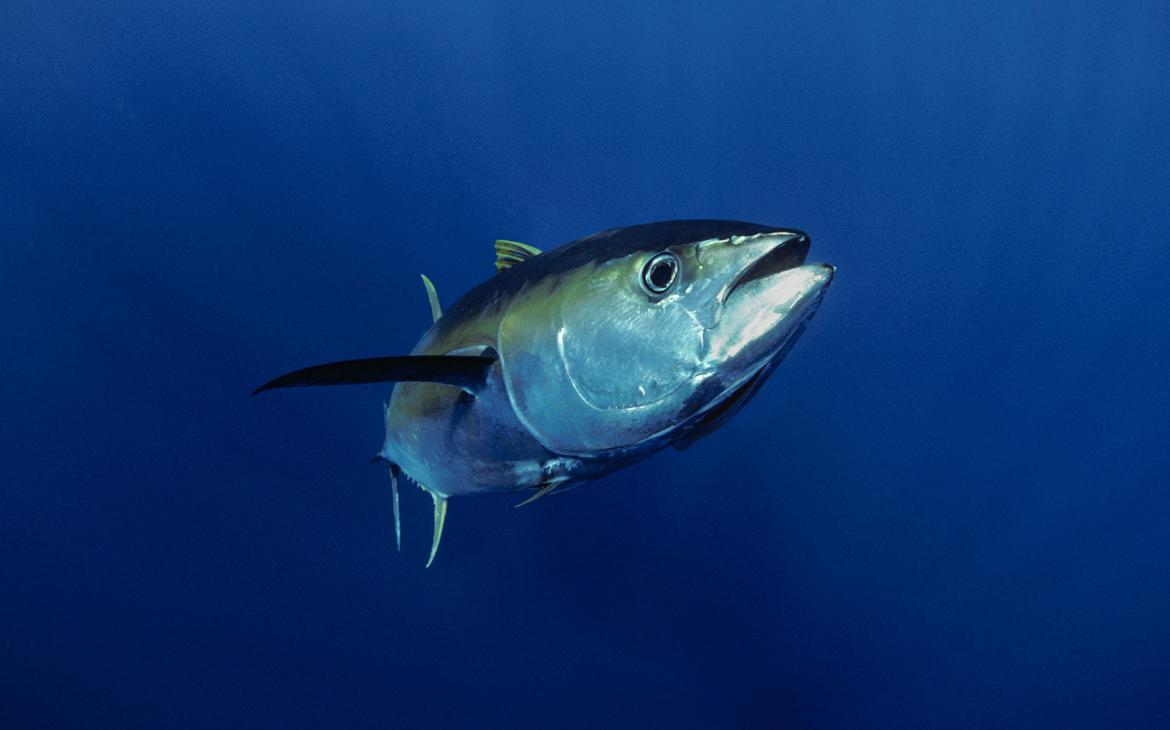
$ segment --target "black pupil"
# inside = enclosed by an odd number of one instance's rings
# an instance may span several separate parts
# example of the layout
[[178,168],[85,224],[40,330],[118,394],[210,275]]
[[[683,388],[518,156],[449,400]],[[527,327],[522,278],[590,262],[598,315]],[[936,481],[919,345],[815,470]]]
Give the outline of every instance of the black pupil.
[[674,274],[674,265],[668,258],[652,263],[648,278],[652,288],[658,291],[664,290],[671,284]]

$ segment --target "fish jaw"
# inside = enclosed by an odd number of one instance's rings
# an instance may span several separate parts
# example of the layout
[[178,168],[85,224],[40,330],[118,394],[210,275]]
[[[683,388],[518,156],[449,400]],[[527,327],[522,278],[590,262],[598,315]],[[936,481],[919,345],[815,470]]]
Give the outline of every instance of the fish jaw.
[[718,380],[733,388],[758,372],[799,335],[817,310],[834,278],[836,269],[830,264],[806,264],[750,280],[734,287],[729,293],[719,324],[708,332],[706,359],[710,368],[718,373]]

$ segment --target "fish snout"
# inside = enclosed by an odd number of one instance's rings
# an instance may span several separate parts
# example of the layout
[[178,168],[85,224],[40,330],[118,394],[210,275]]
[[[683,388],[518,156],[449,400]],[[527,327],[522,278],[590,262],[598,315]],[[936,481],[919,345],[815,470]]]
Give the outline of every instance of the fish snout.
[[801,264],[801,265],[751,276],[737,285],[728,300],[720,324],[709,333],[708,363],[725,372],[725,379],[731,380],[756,369],[771,359],[799,336],[819,306],[825,293],[835,277],[836,269],[832,264]]

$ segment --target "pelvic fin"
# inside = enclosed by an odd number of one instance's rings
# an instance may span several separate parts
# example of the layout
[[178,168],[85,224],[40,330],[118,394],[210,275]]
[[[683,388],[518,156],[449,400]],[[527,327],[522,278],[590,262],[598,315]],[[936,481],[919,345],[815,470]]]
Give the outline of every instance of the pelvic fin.
[[537,492],[514,506],[514,508],[518,508],[527,505],[548,494],[552,493],[557,485],[556,483],[551,483],[539,486]]

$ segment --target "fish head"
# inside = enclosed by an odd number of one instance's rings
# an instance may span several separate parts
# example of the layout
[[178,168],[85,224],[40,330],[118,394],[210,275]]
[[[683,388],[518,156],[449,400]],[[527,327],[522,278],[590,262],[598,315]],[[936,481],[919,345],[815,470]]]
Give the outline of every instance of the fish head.
[[804,329],[833,277],[833,266],[805,264],[810,238],[800,231],[724,221],[680,221],[606,231],[543,256],[563,255],[564,261],[549,260],[547,274],[529,280],[501,318],[498,342],[501,365],[511,404],[522,423],[551,451],[581,456],[598,456],[665,443],[671,432],[739,392],[747,381],[769,371]]

